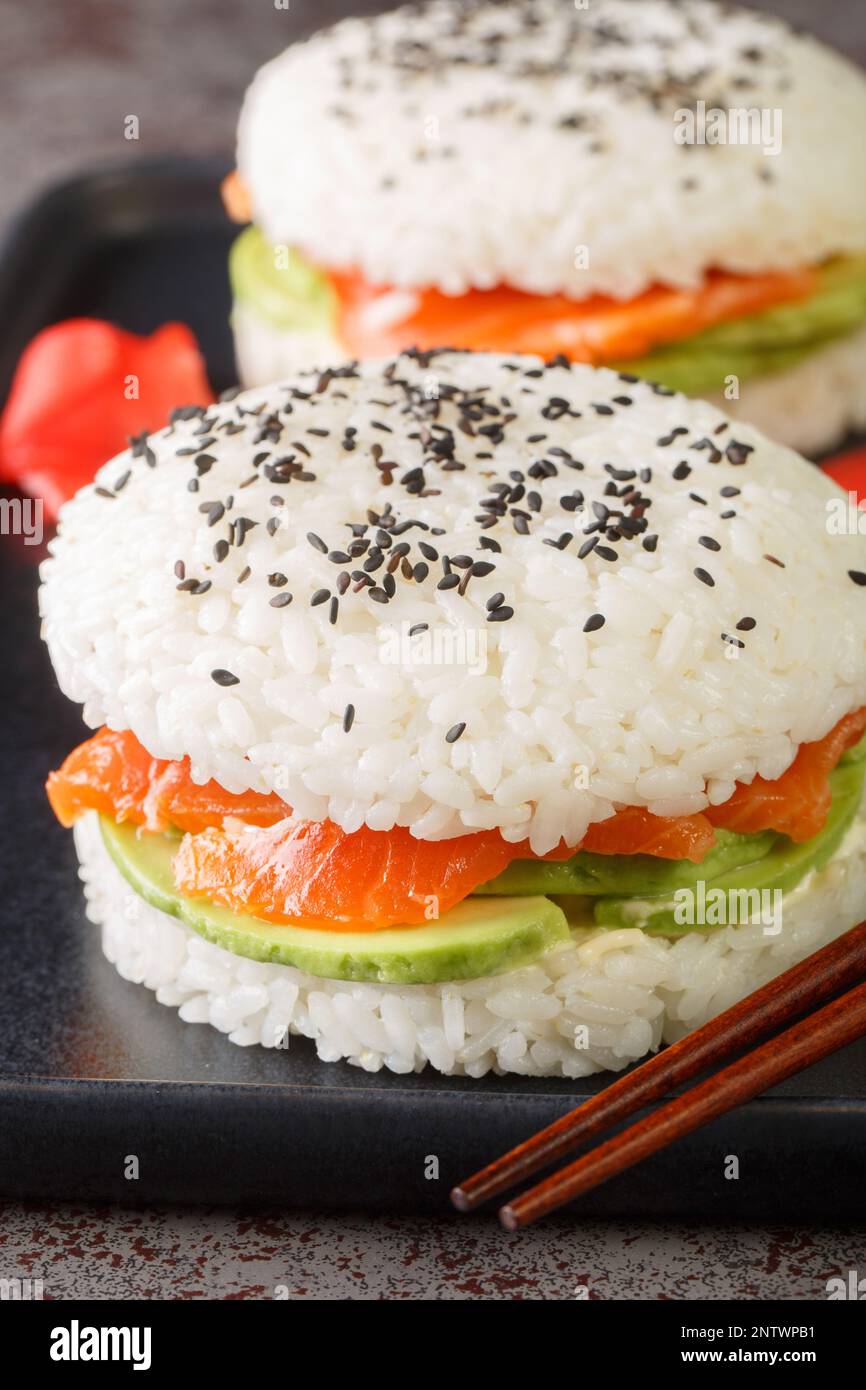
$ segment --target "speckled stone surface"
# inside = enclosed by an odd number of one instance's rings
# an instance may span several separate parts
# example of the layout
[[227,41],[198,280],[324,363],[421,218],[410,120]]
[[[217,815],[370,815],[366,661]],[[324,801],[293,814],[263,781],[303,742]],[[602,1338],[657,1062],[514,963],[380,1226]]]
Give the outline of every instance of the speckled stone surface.
[[[0,1208],[0,1277],[41,1277],[47,1298],[257,1299],[285,1292],[291,1299],[685,1299],[824,1299],[828,1277],[866,1268],[866,1232],[618,1225],[559,1219],[511,1237],[490,1217],[441,1222],[293,1212],[251,1212],[6,1204]],[[255,67],[286,43],[349,8],[372,11],[385,5],[340,3],[336,0],[290,0],[286,9],[266,0],[70,0],[59,6],[0,0],[0,174],[6,194],[0,222],[49,183],[88,166],[173,152],[194,154],[231,151],[238,103]],[[860,62],[866,62],[866,9],[861,0],[777,0],[764,6],[819,34]],[[136,114],[141,133],[137,142],[124,140],[124,119]]]
[[0,1274],[42,1280],[46,1299],[190,1299],[423,1300],[716,1300],[825,1300],[827,1279],[866,1266],[866,1236],[849,1231],[770,1229],[621,1226],[553,1221],[511,1237],[489,1218],[441,1223],[299,1213],[107,1209],[75,1206],[51,1209],[31,1205],[0,1208]]

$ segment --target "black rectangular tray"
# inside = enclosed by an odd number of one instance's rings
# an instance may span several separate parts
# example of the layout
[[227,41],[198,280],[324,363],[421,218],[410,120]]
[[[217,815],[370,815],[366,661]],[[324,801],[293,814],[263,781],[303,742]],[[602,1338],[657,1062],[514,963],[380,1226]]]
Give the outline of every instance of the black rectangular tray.
[[[603,1085],[605,1077],[576,1082],[488,1077],[478,1082],[429,1074],[408,1078],[319,1063],[311,1044],[294,1038],[288,1052],[237,1048],[213,1029],[185,1024],[146,989],[121,980],[101,954],[97,930],[84,918],[71,837],[53,821],[41,784],[85,732],[76,711],[59,693],[39,637],[36,603],[38,549],[6,536],[0,539],[0,771],[0,1194],[68,1198],[279,1202],[313,1206],[445,1211],[450,1185]],[[216,188],[228,162],[172,160],[83,175],[51,190],[14,225],[0,260],[0,391],[6,392],[20,350],[48,322],[79,314],[107,317],[135,331],[149,331],[170,318],[188,322],[203,346],[216,390],[233,382],[226,255],[233,234],[222,213]],[[849,1048],[585,1197],[573,1214],[797,1219],[866,1217],[866,1042]],[[739,1156],[739,1179],[724,1178],[728,1155]],[[137,1180],[123,1176],[129,1155],[139,1158]]]

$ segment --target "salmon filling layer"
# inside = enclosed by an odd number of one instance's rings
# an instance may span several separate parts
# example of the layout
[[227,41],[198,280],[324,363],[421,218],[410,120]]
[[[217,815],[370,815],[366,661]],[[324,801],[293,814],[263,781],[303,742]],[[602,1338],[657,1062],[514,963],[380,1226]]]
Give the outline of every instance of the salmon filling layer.
[[396,354],[410,344],[423,350],[446,346],[477,351],[538,355],[547,360],[558,356],[593,365],[638,360],[655,348],[691,337],[702,331],[781,304],[806,299],[815,292],[818,277],[812,268],[744,277],[712,269],[701,286],[688,291],[655,286],[627,302],[596,295],[578,302],[563,295],[538,296],[505,286],[450,296],[435,289],[404,291],[372,286],[360,276],[326,271],[338,299],[338,334],[351,356],[364,360]]
[[[67,827],[88,811],[134,823],[149,832],[181,831],[183,836],[173,863],[178,891],[279,924],[298,921],[322,929],[370,931],[397,924],[413,925],[429,920],[432,903],[439,916],[519,859],[535,859],[528,842],[508,843],[494,830],[433,842],[415,839],[407,829],[344,831],[331,822],[292,821],[288,804],[275,794],[230,794],[213,781],[201,785],[192,781],[188,759],[171,762],[152,758],[132,734],[104,729],[79,746],[48,779],[47,792],[56,817]],[[543,858],[564,860],[581,850],[610,855],[643,855],[700,863],[713,846],[716,827],[744,834],[773,830],[801,844],[822,830],[831,802],[829,775],[845,751],[866,733],[866,707],[841,719],[822,740],[802,745],[789,769],[774,782],[760,777],[738,786],[729,801],[690,816],[663,819],[640,807],[627,807],[590,827],[579,847],[560,847]]]

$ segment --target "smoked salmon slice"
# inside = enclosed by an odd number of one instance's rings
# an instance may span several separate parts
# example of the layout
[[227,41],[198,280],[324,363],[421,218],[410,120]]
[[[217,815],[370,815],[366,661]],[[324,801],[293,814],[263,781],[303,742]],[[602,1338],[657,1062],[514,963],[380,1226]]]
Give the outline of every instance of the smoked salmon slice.
[[830,807],[831,795],[828,776],[846,750],[858,742],[866,730],[866,708],[844,716],[822,740],[801,745],[793,763],[777,780],[767,780],[757,775],[751,784],[739,784],[732,797],[720,805],[709,808],[705,814],[713,826],[741,833],[752,833],[770,829],[786,834],[798,844],[808,840],[822,829]]
[[386,832],[362,828],[349,834],[330,822],[289,821],[264,831],[246,832],[240,828],[185,836],[173,864],[178,890],[191,897],[202,896],[227,907],[279,923],[295,921],[322,929],[369,931],[393,925],[433,921],[507,866],[521,847],[507,844],[497,832],[482,832],[450,840],[422,841],[400,826]]
[[[426,349],[443,345],[479,351],[537,354],[548,360],[560,353],[570,360],[598,364],[640,358],[656,346],[684,339],[715,325],[758,312],[778,303],[795,301],[813,294],[817,285],[815,271],[809,267],[791,271],[745,276],[711,270],[702,285],[689,291],[655,286],[627,302],[596,295],[580,302],[561,295],[536,295],[503,286],[451,296],[434,289],[411,291],[372,286],[358,275],[327,271],[340,301],[338,331],[349,352],[360,359],[392,355],[410,346]],[[397,307],[397,314],[389,314],[389,300]],[[407,306],[401,315],[398,308],[404,298]]]
[[687,859],[700,863],[715,842],[713,826],[703,813],[673,818],[659,817],[642,807],[625,807],[608,819],[591,825],[580,846],[582,850],[602,854],[640,854],[669,859]]
[[188,758],[176,762],[153,759],[130,731],[119,732],[104,728],[71,752],[59,770],[51,773],[45,786],[53,810],[61,824],[69,828],[84,812],[92,810],[120,821],[130,821],[156,833],[173,828],[194,833],[215,825],[221,826],[226,815],[253,825],[270,826],[290,814],[290,809],[279,796],[248,792],[234,796],[212,781],[200,785],[192,781]]
[[[235,826],[185,836],[173,865],[178,890],[278,924],[297,921],[322,929],[366,931],[433,920],[503,871],[515,859],[535,858],[527,842],[507,843],[496,830],[433,842],[419,840],[401,826],[386,832],[363,828],[348,834],[331,822],[289,822],[252,833]],[[658,818],[642,808],[627,808],[592,829],[581,846],[602,853],[651,853],[667,858],[702,858],[714,841],[714,829],[702,815],[672,819]],[[545,858],[570,858],[576,850],[562,847]]]

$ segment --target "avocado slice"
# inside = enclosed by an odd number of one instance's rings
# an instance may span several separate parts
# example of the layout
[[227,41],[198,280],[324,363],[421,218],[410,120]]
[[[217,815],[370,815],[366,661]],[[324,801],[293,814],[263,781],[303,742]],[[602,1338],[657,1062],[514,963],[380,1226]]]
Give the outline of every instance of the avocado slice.
[[516,860],[492,881],[474,890],[476,894],[541,894],[606,896],[614,893],[618,896],[641,897],[662,895],[684,886],[754,863],[768,854],[779,837],[774,831],[743,835],[721,829],[716,831],[716,843],[700,864],[685,860],[667,860],[647,855],[606,855],[580,851],[566,861]]
[[280,328],[289,330],[329,332],[333,329],[337,307],[336,296],[327,276],[317,269],[298,252],[287,246],[273,247],[258,228],[251,224],[233,242],[229,255],[229,278],[235,299],[251,304],[258,314]]
[[292,925],[276,925],[210,903],[180,895],[175,886],[171,863],[178,844],[177,838],[138,831],[135,826],[100,817],[101,836],[112,859],[131,887],[152,906],[175,916],[207,940],[239,956],[265,962],[293,966],[321,978],[400,984],[426,984],[477,978],[507,972],[529,964],[551,948],[570,941],[570,930],[562,909],[544,897],[466,899],[430,925],[384,929],[367,933],[327,931]]
[[[823,829],[809,840],[798,844],[786,836],[778,836],[769,853],[755,863],[730,870],[713,878],[705,877],[706,894],[719,888],[726,894],[739,891],[762,890],[790,892],[809,871],[822,869],[838,848],[855,818],[860,804],[866,767],[862,761],[838,766],[830,775],[833,801]],[[671,895],[656,897],[605,897],[597,899],[594,906],[595,924],[613,928],[638,927],[650,934],[670,936],[681,935],[692,930],[705,930],[715,924],[683,924],[676,920],[677,902]],[[694,878],[688,883],[678,883],[677,887],[693,886]]]
[[665,347],[661,347],[634,361],[615,364],[616,368],[690,394],[700,394],[721,389],[727,376],[736,375],[741,381],[777,372],[792,366],[827,343],[866,324],[866,257],[849,257],[833,261],[820,269],[816,291],[806,299],[777,305],[766,310],[723,323]]

